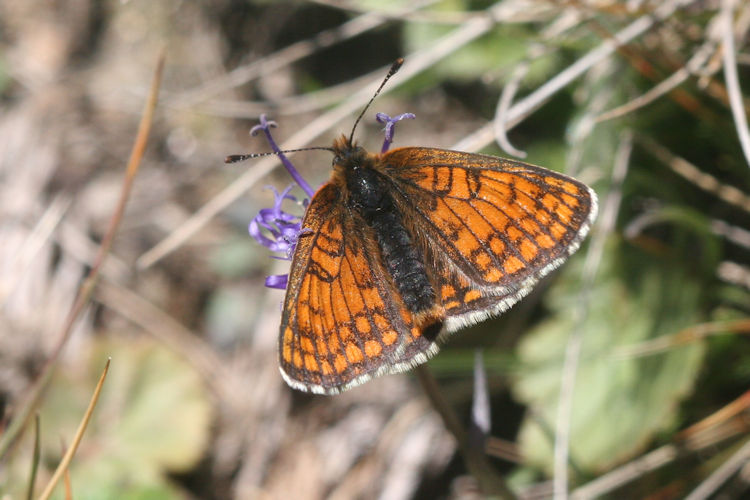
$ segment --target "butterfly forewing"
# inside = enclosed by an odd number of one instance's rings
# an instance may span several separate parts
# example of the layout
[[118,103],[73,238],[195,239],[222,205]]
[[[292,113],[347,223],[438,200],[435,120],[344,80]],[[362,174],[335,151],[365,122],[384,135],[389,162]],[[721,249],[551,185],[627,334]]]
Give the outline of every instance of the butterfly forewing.
[[303,222],[303,232],[295,251],[282,320],[280,343],[280,362],[282,374],[290,385],[301,390],[327,394],[334,394],[381,374],[406,370],[415,364],[425,361],[435,348],[434,339],[426,338],[409,311],[404,306],[392,282],[379,261],[377,248],[370,228],[342,203],[340,186],[329,182],[313,197]]
[[383,155],[380,164],[384,173],[391,181],[401,210],[434,262],[435,279],[440,283],[440,296],[448,319],[447,328],[454,329],[503,311],[525,295],[533,284],[556,267],[576,249],[588,231],[596,212],[596,196],[587,186],[566,176],[540,167],[490,156],[429,148],[399,148]]

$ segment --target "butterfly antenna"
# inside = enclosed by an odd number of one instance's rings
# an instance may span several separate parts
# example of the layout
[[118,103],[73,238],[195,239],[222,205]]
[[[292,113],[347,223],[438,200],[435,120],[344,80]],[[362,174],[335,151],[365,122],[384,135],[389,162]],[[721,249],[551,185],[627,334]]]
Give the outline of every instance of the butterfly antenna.
[[364,108],[356,120],[352,129],[349,139],[349,144],[352,143],[355,130],[358,124],[361,120],[367,110],[375,99],[379,94],[387,82],[400,68],[404,62],[404,58],[398,58],[392,65],[384,79],[372,97]]
[[248,159],[290,153],[314,150],[325,150],[333,153],[333,148],[325,147],[308,147],[304,148],[287,150],[283,150],[272,152],[241,154],[227,156],[224,161],[227,164],[235,163],[244,161]]

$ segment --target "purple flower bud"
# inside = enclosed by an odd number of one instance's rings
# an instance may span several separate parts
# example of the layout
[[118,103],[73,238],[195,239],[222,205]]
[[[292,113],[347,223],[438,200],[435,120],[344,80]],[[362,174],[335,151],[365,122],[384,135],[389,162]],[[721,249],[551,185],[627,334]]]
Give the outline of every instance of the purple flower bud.
[[[282,210],[282,205],[285,199],[299,204],[298,199],[288,193],[296,185],[292,183],[280,193],[275,188],[268,186],[274,192],[274,203],[272,208],[261,209],[258,214],[250,223],[248,229],[251,236],[262,245],[274,252],[284,255],[273,257],[290,261],[300,236],[307,232],[301,228],[302,217]],[[254,135],[263,132],[273,152],[277,155],[288,172],[308,197],[312,198],[314,191],[280,149],[270,133],[270,129],[277,126],[275,122],[267,120],[264,113],[260,118],[260,124],[253,127],[250,133]],[[381,153],[387,152],[393,140],[395,132],[395,124],[404,119],[412,119],[416,116],[411,113],[400,114],[392,118],[383,113],[377,113],[376,118],[378,122],[385,124],[385,137]],[[288,283],[288,274],[267,276],[264,285],[270,288],[285,289]],[[302,202],[303,207],[307,208],[309,200],[305,198]]]
[[255,126],[251,129],[250,134],[254,136],[259,132],[263,132],[273,152],[277,154],[282,163],[294,180],[310,198],[314,195],[314,191],[306,181],[299,173],[288,158],[281,151],[270,133],[270,128],[277,126],[276,122],[267,120],[265,114],[260,114],[260,124]]
[[[282,210],[282,204],[284,200],[298,201],[295,197],[287,193],[296,185],[291,183],[285,190],[280,193],[272,186],[267,187],[274,192],[274,204],[272,208],[261,209],[258,214],[250,223],[248,229],[251,236],[262,245],[274,252],[283,253],[286,260],[290,260],[297,242],[301,229],[301,217]],[[266,236],[269,232],[271,237]]]
[[273,275],[266,277],[265,282],[265,286],[269,288],[282,289],[286,289],[288,282],[288,274],[281,275]]
[[380,123],[385,124],[385,136],[383,145],[381,149],[381,153],[385,153],[389,150],[390,146],[394,139],[395,135],[395,124],[404,119],[414,119],[415,115],[412,113],[405,113],[392,117],[391,117],[384,113],[376,113],[376,120]]

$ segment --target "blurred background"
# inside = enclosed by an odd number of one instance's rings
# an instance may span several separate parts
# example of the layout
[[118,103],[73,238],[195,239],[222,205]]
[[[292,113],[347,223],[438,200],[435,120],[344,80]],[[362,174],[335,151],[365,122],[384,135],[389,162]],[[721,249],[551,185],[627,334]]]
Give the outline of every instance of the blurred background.
[[[518,158],[575,176],[598,192],[601,214],[580,251],[507,314],[457,333],[428,367],[463,429],[476,428],[477,414],[491,414],[491,431],[472,445],[518,497],[632,498],[741,497],[748,492],[750,345],[750,170],[740,142],[750,101],[750,3],[737,1],[586,0],[561,2],[539,0],[301,1],[0,0],[0,434],[41,384],[38,435],[31,424],[1,455],[0,497],[26,498],[36,435],[41,449],[35,492],[41,491],[75,433],[108,356],[113,360],[98,405],[69,470],[71,498],[342,498],[474,498],[483,495],[437,412],[412,373],[383,377],[335,397],[305,395],[288,388],[278,373],[276,348],[283,291],[264,288],[264,277],[289,268],[247,235],[248,222],[274,201],[269,185],[281,190],[292,181],[274,157],[225,166],[226,154],[269,151],[264,139],[247,135],[261,113],[278,122],[274,137],[283,147],[328,146],[354,119],[397,56],[407,59],[356,130],[360,144],[378,151],[383,134],[373,114],[413,112],[417,119],[399,123],[395,146],[416,145],[476,151]],[[91,268],[123,187],[125,168],[160,50],[167,52],[164,79],[146,154],[93,299],[80,316],[48,381],[38,379],[54,350],[80,285]],[[314,187],[328,179],[331,159],[324,151],[293,155],[296,166]],[[477,350],[482,353],[489,400],[472,414]]]

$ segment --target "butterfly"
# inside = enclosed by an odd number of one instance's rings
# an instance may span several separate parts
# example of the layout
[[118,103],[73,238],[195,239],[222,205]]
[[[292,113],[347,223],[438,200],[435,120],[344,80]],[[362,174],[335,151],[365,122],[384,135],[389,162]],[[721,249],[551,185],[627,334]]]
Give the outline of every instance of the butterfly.
[[[313,195],[302,221],[302,229],[294,251],[281,320],[279,347],[280,374],[291,387],[302,391],[333,395],[385,374],[405,371],[430,359],[450,333],[503,312],[530,292],[533,285],[572,255],[588,232],[597,211],[597,199],[593,190],[577,180],[544,168],[499,157],[426,147],[403,147],[379,154],[368,152],[353,141],[354,127],[350,136],[341,135],[328,150],[334,154],[332,177]],[[401,65],[401,59],[394,64],[380,89]]]

